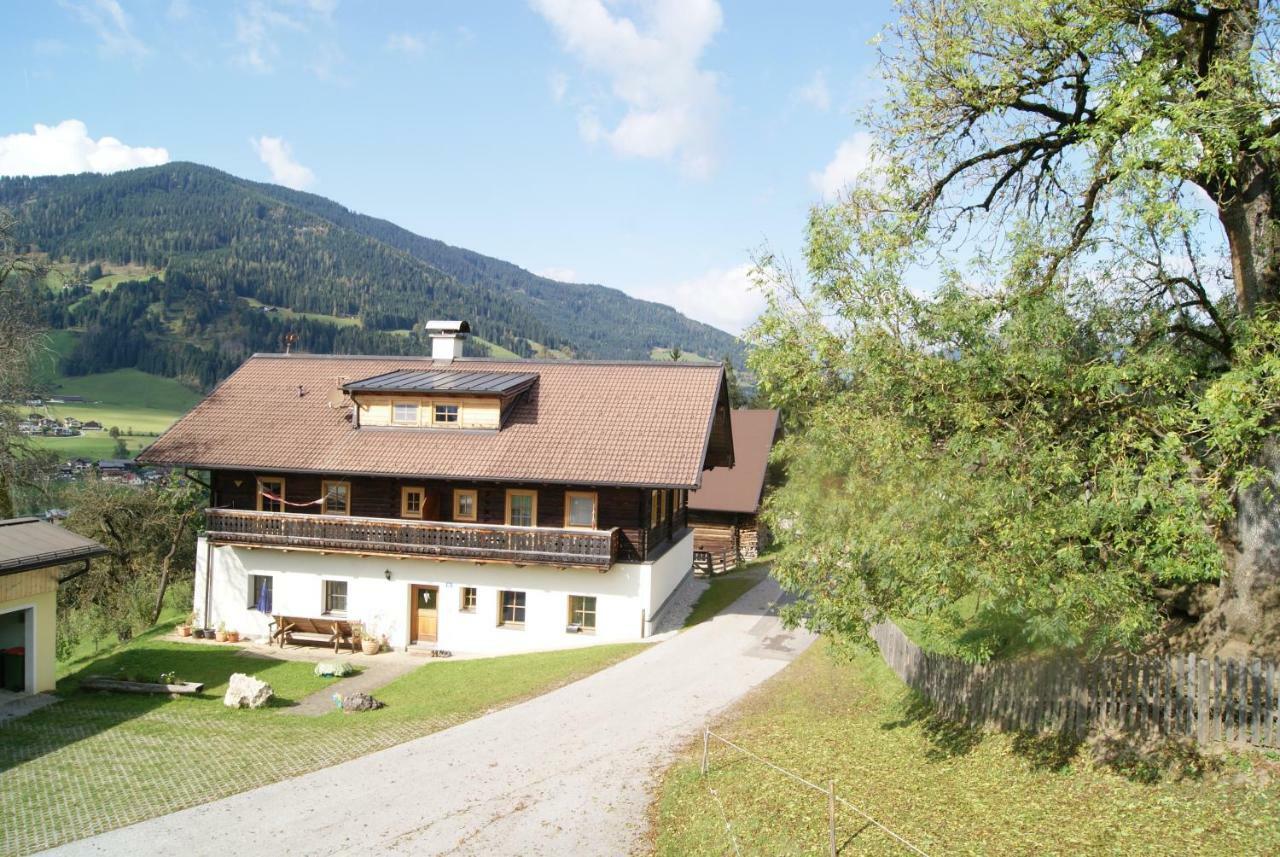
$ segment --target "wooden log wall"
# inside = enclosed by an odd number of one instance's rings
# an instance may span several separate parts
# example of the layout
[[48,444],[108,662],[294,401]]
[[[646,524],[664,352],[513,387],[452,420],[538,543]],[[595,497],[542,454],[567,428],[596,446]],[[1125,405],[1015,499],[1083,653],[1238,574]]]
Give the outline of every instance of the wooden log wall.
[[[537,526],[563,527],[566,491],[593,491],[598,495],[597,528],[603,529],[620,528],[618,560],[639,561],[685,527],[687,507],[672,517],[668,500],[668,518],[655,528],[649,528],[649,489],[549,485],[520,483],[500,484],[477,482],[365,477],[329,477],[311,474],[223,471],[214,471],[212,475],[213,507],[254,511],[257,502],[256,487],[258,477],[285,478],[286,501],[307,502],[322,497],[322,481],[329,479],[347,481],[351,486],[351,514],[357,516],[401,518],[401,488],[406,487],[423,487],[426,493],[424,520],[453,521],[453,489],[473,489],[477,491],[478,506],[476,523],[501,524],[505,522],[506,489],[511,488],[538,491]],[[286,507],[286,511],[297,513],[317,513],[320,507]]]

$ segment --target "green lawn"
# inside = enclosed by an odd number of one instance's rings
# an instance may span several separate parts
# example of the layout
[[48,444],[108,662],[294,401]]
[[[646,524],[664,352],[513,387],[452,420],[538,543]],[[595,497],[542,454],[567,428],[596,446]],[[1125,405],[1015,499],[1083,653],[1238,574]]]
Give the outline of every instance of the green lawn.
[[[108,435],[112,426],[119,427],[132,456],[138,452],[200,400],[200,394],[172,379],[157,376],[134,369],[124,369],[84,376],[70,377],[41,369],[41,380],[49,396],[76,395],[85,397],[87,402],[51,405],[39,411],[61,419],[73,417],[83,421],[96,420],[104,426],[103,430],[66,438],[36,437],[36,443],[55,452],[61,458],[109,458],[115,456],[115,440]],[[51,346],[51,363],[74,343],[74,332],[56,331]]]
[[[1225,757],[1226,773],[1146,784],[1093,764],[1084,751],[1053,740],[1021,736],[977,734],[932,720],[877,656],[866,652],[850,662],[836,662],[820,642],[711,728],[776,764],[823,785],[834,779],[838,794],[931,854],[1259,854],[1280,852],[1280,786],[1232,785],[1232,774],[1254,765],[1280,767],[1262,758]],[[743,854],[827,854],[827,799],[713,741],[709,778],[699,775],[700,740],[667,774],[654,808],[657,855],[720,855],[734,852],[725,821]],[[909,852],[847,810],[838,815],[838,839],[841,854],[901,855]]]
[[[283,715],[282,707],[333,682],[313,676],[311,662],[272,661],[238,655],[239,647],[173,643],[146,637],[87,663],[58,683],[64,701],[0,728],[0,854],[28,853],[328,766],[422,736],[570,682],[619,661],[644,648],[643,644],[617,645],[468,661],[431,661],[374,693],[388,705],[380,711],[348,716],[336,711],[317,717]],[[171,699],[121,694],[81,694],[75,690],[80,676],[121,672],[143,678],[174,670],[180,679],[203,681],[207,688],[199,697]],[[226,709],[220,702],[230,673],[252,673],[274,685],[278,706],[255,711]]]
[[[362,322],[358,317],[340,316],[325,314],[296,311],[286,307],[276,307],[276,313],[282,317],[293,318],[303,318],[331,324],[338,326],[362,326]],[[256,308],[260,308],[265,305],[256,299],[247,297],[240,298],[250,306]]]
[[768,573],[768,562],[758,561],[710,579],[708,589],[698,598],[685,621],[685,627],[690,627],[710,619],[734,602],[763,579]]

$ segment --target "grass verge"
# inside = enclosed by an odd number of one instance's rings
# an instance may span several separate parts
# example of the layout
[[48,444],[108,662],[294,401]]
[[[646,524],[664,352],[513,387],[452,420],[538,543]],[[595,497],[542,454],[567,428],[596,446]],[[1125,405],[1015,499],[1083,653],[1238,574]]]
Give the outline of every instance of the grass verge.
[[[977,734],[933,721],[877,656],[867,652],[846,663],[834,660],[820,642],[757,691],[714,730],[771,761],[822,785],[834,779],[838,794],[931,854],[1260,854],[1280,851],[1280,815],[1274,811],[1280,788],[1233,785],[1229,777],[1141,783],[1091,763],[1079,749],[1030,736]],[[700,743],[668,771],[653,810],[657,855],[719,855],[733,852],[725,818],[742,854],[827,854],[827,799],[713,741],[709,777],[704,781],[699,772]],[[909,852],[847,810],[838,815],[837,840],[842,854],[903,854]]]
[[757,562],[712,578],[708,582],[709,586],[698,598],[685,621],[684,628],[699,624],[712,618],[726,608],[758,583],[767,575],[769,565],[765,562]]
[[[181,644],[145,637],[83,665],[59,683],[62,702],[0,727],[0,854],[29,853],[326,767],[422,736],[561,686],[611,665],[644,648],[644,644],[626,644],[468,661],[431,661],[375,692],[387,708],[354,716],[334,711],[317,717],[287,716],[280,709],[334,681],[314,676],[312,662],[268,660],[241,655],[239,647]],[[172,699],[124,694],[81,694],[75,691],[82,676],[122,672],[140,677],[175,671],[179,679],[206,683],[199,696]],[[232,672],[253,673],[274,686],[277,696],[274,706],[255,711],[226,709],[220,701]]]

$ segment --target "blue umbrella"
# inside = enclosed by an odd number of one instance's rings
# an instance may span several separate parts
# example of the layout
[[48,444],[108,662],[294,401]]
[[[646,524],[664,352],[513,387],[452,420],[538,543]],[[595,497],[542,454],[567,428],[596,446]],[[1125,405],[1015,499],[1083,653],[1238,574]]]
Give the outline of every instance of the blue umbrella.
[[258,595],[255,604],[255,609],[265,614],[271,613],[272,603],[271,594],[268,588],[268,582],[264,579],[260,584]]

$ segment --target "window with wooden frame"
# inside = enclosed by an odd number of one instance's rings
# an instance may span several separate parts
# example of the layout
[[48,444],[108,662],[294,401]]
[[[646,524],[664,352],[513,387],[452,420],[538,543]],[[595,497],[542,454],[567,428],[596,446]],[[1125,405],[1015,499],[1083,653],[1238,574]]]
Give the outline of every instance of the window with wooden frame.
[[460,425],[460,416],[461,408],[457,403],[447,402],[437,402],[432,405],[431,417],[433,425],[443,427],[456,427]]
[[401,517],[421,519],[423,515],[425,492],[423,487],[405,487],[401,491]]
[[660,492],[660,512],[659,521],[665,523],[668,519],[669,499],[670,491],[664,490]]
[[248,579],[247,604],[247,609],[256,609],[265,614],[271,614],[273,606],[273,577],[269,575],[250,574]]
[[656,489],[651,491],[650,502],[650,528],[656,528],[660,522],[659,511],[659,499],[660,491]]
[[506,493],[506,500],[505,521],[507,525],[531,527],[536,526],[537,516],[537,492],[532,490],[508,489]]
[[597,612],[596,606],[597,600],[595,596],[569,595],[568,600],[568,625],[577,627],[580,631],[590,633],[595,631]]
[[335,580],[323,580],[323,602],[325,614],[344,615],[347,611],[347,600],[348,586],[347,581]]
[[684,490],[676,490],[674,493],[674,511],[678,513],[685,507],[686,493]]
[[522,591],[505,591],[500,591],[498,624],[502,626],[522,627],[525,623],[526,605],[526,593]]
[[346,481],[326,481],[322,482],[323,499],[321,505],[321,514],[340,515],[350,515],[350,506],[351,492],[350,483]]
[[283,512],[285,508],[284,504],[285,496],[285,480],[281,478],[266,478],[258,477],[256,494],[258,511],[271,512]]
[[453,521],[472,522],[477,521],[478,499],[478,491],[474,489],[455,489],[453,493]]
[[392,408],[392,425],[419,426],[419,413],[420,407],[418,401],[394,401]]
[[459,609],[461,612],[472,613],[476,612],[478,598],[477,587],[462,587],[460,593],[460,598]]
[[597,529],[597,516],[598,496],[596,492],[584,492],[566,491],[564,528]]

